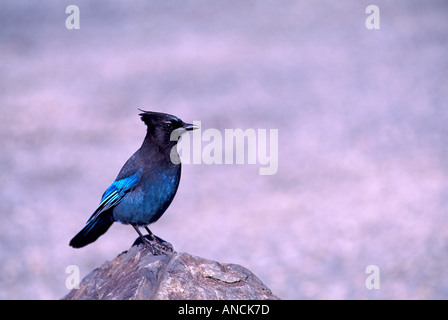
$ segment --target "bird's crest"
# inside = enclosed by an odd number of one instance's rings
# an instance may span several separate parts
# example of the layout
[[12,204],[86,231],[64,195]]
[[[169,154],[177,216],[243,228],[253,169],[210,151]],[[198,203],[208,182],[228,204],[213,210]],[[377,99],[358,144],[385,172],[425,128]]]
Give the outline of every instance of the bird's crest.
[[139,108],[137,109],[143,112],[138,115],[142,118],[141,119],[147,126],[151,125],[154,121],[166,120],[170,120],[179,121],[179,120],[176,116],[164,113],[150,111],[146,111]]

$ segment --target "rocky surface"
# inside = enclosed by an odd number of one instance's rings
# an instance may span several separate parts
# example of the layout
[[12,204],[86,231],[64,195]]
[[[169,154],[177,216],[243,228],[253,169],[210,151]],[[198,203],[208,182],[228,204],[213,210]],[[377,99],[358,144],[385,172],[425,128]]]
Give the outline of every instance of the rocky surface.
[[225,264],[184,253],[175,252],[154,256],[146,246],[141,244],[134,246],[119,255],[113,260],[104,264],[93,271],[82,280],[79,289],[73,289],[62,299],[73,300],[81,299],[96,300],[107,300],[111,299],[128,300],[154,299],[158,300],[191,299],[197,300],[204,299],[278,299],[251,271],[237,264]]

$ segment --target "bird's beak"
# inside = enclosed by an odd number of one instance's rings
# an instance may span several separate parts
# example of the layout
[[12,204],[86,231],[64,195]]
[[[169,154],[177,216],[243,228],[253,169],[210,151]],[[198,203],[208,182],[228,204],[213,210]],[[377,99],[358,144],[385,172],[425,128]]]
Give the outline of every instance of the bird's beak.
[[187,131],[191,131],[197,129],[199,129],[199,126],[192,124],[184,123],[182,127],[184,129]]

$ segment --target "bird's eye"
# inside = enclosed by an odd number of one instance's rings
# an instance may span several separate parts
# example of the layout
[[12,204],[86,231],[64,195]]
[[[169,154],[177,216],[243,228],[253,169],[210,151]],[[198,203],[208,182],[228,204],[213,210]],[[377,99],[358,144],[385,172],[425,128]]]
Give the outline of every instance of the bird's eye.
[[167,129],[172,129],[173,126],[171,122],[167,123],[165,124],[167,125],[165,125]]

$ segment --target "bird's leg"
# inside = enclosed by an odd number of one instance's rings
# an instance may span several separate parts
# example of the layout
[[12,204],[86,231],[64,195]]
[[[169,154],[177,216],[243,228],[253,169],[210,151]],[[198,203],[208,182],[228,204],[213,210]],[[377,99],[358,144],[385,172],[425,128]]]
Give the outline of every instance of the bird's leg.
[[140,231],[137,226],[133,225],[131,226],[135,229],[143,243],[145,243],[150,244],[150,240],[144,237]]
[[133,227],[139,235],[139,236],[141,240],[150,250],[153,255],[160,255],[167,252],[173,252],[172,246],[164,244],[166,243],[166,242],[152,234],[147,227],[144,228],[148,231],[149,231],[149,236],[152,238],[145,237],[140,231],[136,225],[132,225]]
[[144,227],[148,234],[150,238],[151,236],[151,240],[148,240],[152,242],[153,242],[160,247],[165,251],[169,252],[173,252],[173,249],[171,244],[164,240],[160,238],[153,234],[147,226]]
[[132,225],[133,227],[139,235],[140,239],[142,240],[143,244],[147,246],[153,255],[159,255],[163,253],[159,251],[161,250],[157,250],[153,245],[153,242],[147,238],[143,236],[137,226],[133,225]]
[[145,229],[148,233],[148,234],[151,239],[152,240],[154,241],[155,240],[155,236],[154,235],[147,226],[144,227]]

